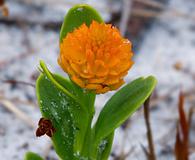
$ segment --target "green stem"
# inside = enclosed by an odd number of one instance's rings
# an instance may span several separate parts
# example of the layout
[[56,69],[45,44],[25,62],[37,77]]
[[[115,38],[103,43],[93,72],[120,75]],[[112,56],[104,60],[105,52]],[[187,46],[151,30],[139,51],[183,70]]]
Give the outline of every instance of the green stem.
[[85,157],[89,157],[88,158],[90,157],[90,152],[92,145],[91,147],[92,141],[92,137],[91,122],[93,121],[90,120],[86,134],[85,139],[82,150],[81,155]]
[[91,156],[93,145],[93,136],[92,123],[95,112],[95,105],[94,107],[95,100],[95,96],[93,102],[94,103],[92,103],[88,106],[89,108],[89,113],[90,111],[89,117],[90,115],[89,120],[88,127],[85,138],[83,146],[81,153],[82,156],[87,157],[91,160]]

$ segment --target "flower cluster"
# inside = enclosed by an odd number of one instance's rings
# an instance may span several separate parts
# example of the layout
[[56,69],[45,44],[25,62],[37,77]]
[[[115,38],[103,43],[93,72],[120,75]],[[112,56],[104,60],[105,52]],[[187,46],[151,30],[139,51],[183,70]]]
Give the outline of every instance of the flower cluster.
[[86,89],[93,90],[97,93],[104,93],[108,91],[118,89],[124,82],[123,78],[127,73],[133,64],[132,57],[133,56],[132,47],[130,41],[121,37],[118,29],[109,24],[100,23],[93,21],[89,27],[85,24],[83,24],[72,32],[67,34],[67,35],[63,40],[60,45],[60,54],[58,58],[58,62],[64,71],[68,73],[72,81],[81,87]]

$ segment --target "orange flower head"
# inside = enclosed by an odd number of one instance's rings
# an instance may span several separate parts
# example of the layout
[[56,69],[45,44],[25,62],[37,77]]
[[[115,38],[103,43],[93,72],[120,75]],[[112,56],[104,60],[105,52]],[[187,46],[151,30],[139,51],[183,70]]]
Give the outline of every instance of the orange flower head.
[[81,87],[89,90],[93,90],[97,93],[104,93],[108,91],[118,89],[124,82],[123,78],[127,73],[133,64],[132,58],[133,54],[131,44],[129,40],[123,38],[120,34],[118,29],[109,24],[100,23],[93,21],[89,27],[85,23],[76,29],[72,32],[67,34],[67,35],[63,40],[60,45],[60,54],[58,58],[58,62],[64,71],[68,73],[72,81]]

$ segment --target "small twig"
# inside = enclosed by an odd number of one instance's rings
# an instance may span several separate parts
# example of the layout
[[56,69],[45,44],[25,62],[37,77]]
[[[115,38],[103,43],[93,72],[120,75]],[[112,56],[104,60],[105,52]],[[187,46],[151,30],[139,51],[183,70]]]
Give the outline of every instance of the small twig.
[[192,120],[194,112],[194,108],[195,107],[191,106],[188,114],[188,121],[189,131],[190,133],[190,129],[192,124]]
[[16,116],[22,120],[31,127],[34,128],[36,127],[35,124],[32,119],[23,112],[16,107],[13,103],[7,100],[1,100],[0,103],[6,108],[10,111],[13,112]]
[[149,110],[150,98],[148,98],[144,104],[144,115],[147,131],[147,136],[149,148],[149,155],[148,160],[156,160],[155,151],[153,142],[153,138],[150,124],[150,117]]
[[16,98],[8,98],[4,96],[1,96],[0,94],[0,100],[6,100],[11,102],[14,103],[18,104],[19,103],[20,104],[29,105],[33,107],[37,107],[37,104],[32,101],[26,101]]
[[163,4],[159,2],[152,0],[135,0],[133,1],[138,2],[148,6],[151,7],[159,9],[164,9],[166,6]]
[[189,158],[189,124],[188,126],[189,122],[187,120],[184,109],[184,96],[182,92],[180,92],[179,96],[178,109],[179,115],[179,119],[177,127],[176,137],[175,148],[175,152],[176,160],[188,160]]
[[132,15],[135,16],[149,18],[153,18],[157,17],[161,15],[161,12],[157,11],[155,11],[147,9],[143,9],[133,8],[132,11]]
[[29,83],[29,82],[14,80],[15,79],[12,79],[8,80],[0,80],[0,82],[4,83],[15,84],[20,84],[30,86],[34,88],[35,88],[35,84]]

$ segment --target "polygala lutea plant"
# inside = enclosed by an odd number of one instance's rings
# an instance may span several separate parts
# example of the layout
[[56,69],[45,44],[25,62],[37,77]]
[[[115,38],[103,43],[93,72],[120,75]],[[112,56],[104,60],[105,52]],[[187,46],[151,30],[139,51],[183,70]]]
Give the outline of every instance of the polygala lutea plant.
[[[36,82],[36,89],[38,101],[42,115],[36,133],[38,137],[46,134],[51,138],[55,150],[60,160],[107,160],[111,151],[114,134],[115,129],[121,125],[126,120],[140,107],[151,94],[155,87],[156,83],[156,79],[151,76],[145,78],[141,77],[127,84],[113,95],[104,106],[96,122],[92,127],[92,122],[95,112],[94,106],[96,94],[102,94],[112,90],[118,89],[124,82],[124,77],[133,64],[132,58],[133,54],[130,41],[121,36],[118,29],[110,24],[105,24],[97,11],[87,5],[77,5],[69,10],[62,25],[60,35],[60,53],[58,58],[58,62],[62,69],[69,75],[69,79],[63,77],[48,70],[44,62],[40,61],[40,68],[41,73]],[[40,156],[32,152],[28,152],[25,157],[26,160],[44,160]]]

